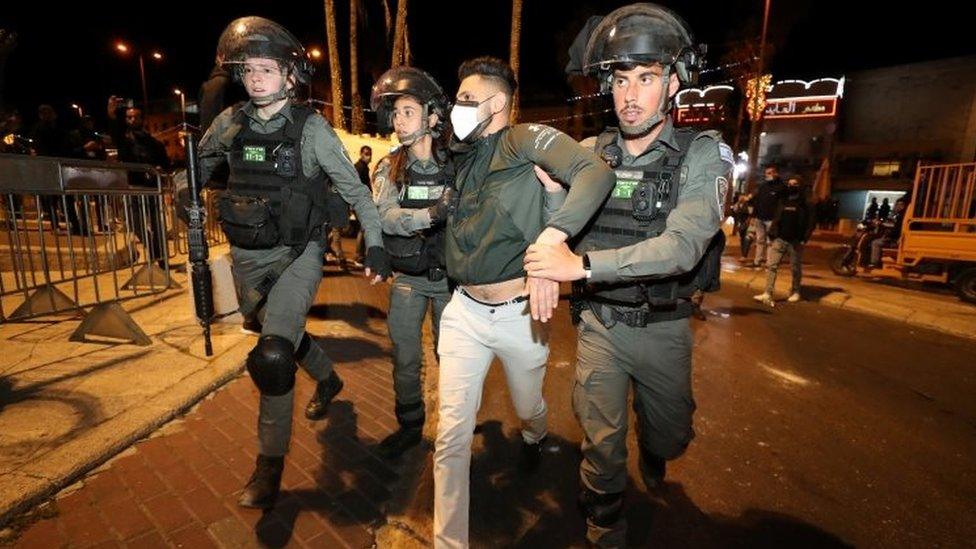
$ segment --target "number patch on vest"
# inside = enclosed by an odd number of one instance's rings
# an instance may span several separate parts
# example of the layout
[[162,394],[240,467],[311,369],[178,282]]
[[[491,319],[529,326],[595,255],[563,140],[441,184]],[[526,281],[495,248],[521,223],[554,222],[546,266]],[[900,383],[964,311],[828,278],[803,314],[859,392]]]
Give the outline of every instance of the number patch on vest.
[[425,186],[407,186],[407,200],[430,200],[430,188]]
[[612,198],[630,200],[640,181],[632,180],[622,180],[618,178],[618,179],[612,192]]
[[266,155],[265,147],[261,146],[243,146],[243,159],[247,162],[265,162],[266,158],[265,153]]

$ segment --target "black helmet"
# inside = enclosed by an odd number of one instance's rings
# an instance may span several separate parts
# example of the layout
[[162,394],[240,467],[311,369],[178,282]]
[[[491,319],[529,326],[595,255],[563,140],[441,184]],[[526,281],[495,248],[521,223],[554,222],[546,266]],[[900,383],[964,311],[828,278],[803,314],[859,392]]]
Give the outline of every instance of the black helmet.
[[247,16],[232,21],[221,34],[217,49],[217,61],[230,70],[236,80],[241,81],[243,73],[243,64],[247,57],[260,57],[278,60],[299,83],[308,84],[314,70],[301,43],[286,29],[273,21],[257,16]]
[[583,73],[599,77],[605,85],[614,66],[620,64],[647,64],[658,63],[669,69],[673,67],[682,85],[695,85],[703,62],[704,46],[695,44],[690,30],[685,22],[671,10],[652,3],[637,3],[617,9],[605,17],[593,31],[589,39],[583,61]]
[[[428,131],[436,137],[440,134],[447,119],[448,101],[441,87],[427,72],[414,67],[400,66],[388,70],[379,78],[372,88],[370,103],[371,107],[377,114],[378,125],[381,133],[388,133],[392,131],[392,107],[397,98],[405,95],[415,98],[423,108],[423,124],[422,131]],[[438,122],[434,128],[426,128],[428,114],[438,114]]]

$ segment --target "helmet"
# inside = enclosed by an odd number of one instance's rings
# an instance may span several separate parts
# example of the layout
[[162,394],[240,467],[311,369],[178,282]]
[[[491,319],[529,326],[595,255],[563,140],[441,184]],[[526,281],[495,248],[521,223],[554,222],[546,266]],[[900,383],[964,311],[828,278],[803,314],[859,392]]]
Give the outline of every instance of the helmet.
[[703,62],[704,46],[695,44],[690,30],[685,22],[671,10],[652,3],[637,3],[617,9],[605,17],[593,31],[588,41],[583,60],[583,70],[585,74],[600,77],[604,84],[608,83],[609,74],[616,64],[648,64],[659,63],[669,70],[673,66],[682,85],[695,85]]
[[[416,99],[423,107],[421,131],[415,135],[407,136],[402,141],[409,139],[411,142],[428,132],[435,137],[441,134],[447,119],[447,111],[448,101],[441,87],[427,72],[414,67],[400,66],[386,71],[377,81],[372,88],[370,103],[372,109],[376,111],[379,128],[382,134],[392,132],[392,107],[397,98],[407,95]],[[434,128],[427,127],[428,114],[438,114],[438,121]]]
[[696,84],[703,61],[704,46],[695,44],[690,30],[685,22],[673,12],[656,4],[646,3],[637,3],[617,9],[609,14],[594,28],[588,40],[582,64],[584,74],[598,77],[603,92],[609,92],[613,69],[620,65],[644,65],[659,64],[663,66],[661,99],[656,111],[645,121],[632,127],[621,123],[620,130],[627,137],[640,137],[647,134],[667,117],[670,105],[669,84],[673,70],[682,86]]
[[217,50],[217,61],[230,70],[236,80],[241,82],[243,74],[243,64],[247,57],[260,57],[278,60],[299,83],[308,84],[314,69],[307,57],[304,47],[288,30],[273,21],[257,16],[249,16],[236,19],[227,26],[219,38]]

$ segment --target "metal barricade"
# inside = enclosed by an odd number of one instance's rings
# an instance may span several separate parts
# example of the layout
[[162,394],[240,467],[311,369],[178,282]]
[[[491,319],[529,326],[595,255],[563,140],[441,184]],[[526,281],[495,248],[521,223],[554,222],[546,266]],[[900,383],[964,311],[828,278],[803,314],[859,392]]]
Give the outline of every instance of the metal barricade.
[[0,318],[0,322],[14,321],[55,314],[83,312],[91,306],[71,340],[84,340],[86,335],[98,335],[131,340],[137,344],[148,345],[150,340],[119,305],[121,301],[152,295],[180,286],[171,278],[170,261],[174,251],[168,242],[172,224],[161,174],[150,165],[102,162],[60,158],[0,154]]

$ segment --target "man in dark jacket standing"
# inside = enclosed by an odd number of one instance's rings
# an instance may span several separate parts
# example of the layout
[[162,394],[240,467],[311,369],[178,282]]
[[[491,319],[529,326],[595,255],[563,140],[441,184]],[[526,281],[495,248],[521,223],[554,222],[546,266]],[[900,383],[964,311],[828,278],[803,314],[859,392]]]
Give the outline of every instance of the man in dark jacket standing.
[[[172,165],[164,145],[145,129],[143,109],[136,105],[127,106],[122,98],[113,96],[109,99],[108,114],[112,139],[118,149],[118,158],[121,162],[149,164],[164,172],[171,171]],[[142,243],[145,248],[147,262],[154,262],[162,268],[166,265],[165,227],[161,218],[158,201],[144,196],[129,205],[133,233]],[[151,188],[156,185],[154,177],[141,172],[130,172],[130,183],[135,186]]]
[[800,292],[802,275],[801,263],[803,245],[810,239],[814,226],[814,209],[808,202],[799,176],[792,176],[789,180],[774,210],[774,214],[769,227],[768,236],[773,241],[769,255],[767,280],[764,293],[754,296],[754,299],[773,308],[774,302],[772,297],[779,264],[785,254],[790,254],[792,277],[791,292],[787,301],[793,303],[801,300]]
[[[760,185],[753,198],[754,216],[756,254],[753,261],[753,267],[759,267],[762,263],[767,261],[767,244],[770,239],[767,234],[785,185],[779,175],[778,168],[775,164],[766,165],[764,172],[765,181]],[[769,258],[768,264],[772,264],[772,258]]]

